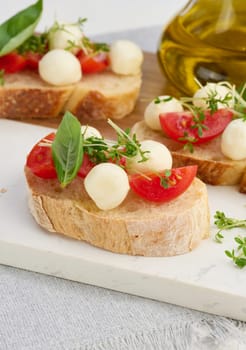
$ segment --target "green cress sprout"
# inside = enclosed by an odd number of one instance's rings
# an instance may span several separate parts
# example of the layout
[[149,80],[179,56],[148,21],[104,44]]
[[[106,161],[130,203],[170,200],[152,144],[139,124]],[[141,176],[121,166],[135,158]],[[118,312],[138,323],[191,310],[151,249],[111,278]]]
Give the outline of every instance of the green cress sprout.
[[[215,241],[218,243],[222,243],[222,241],[224,237],[221,232],[224,230],[230,230],[236,228],[246,228],[246,219],[238,219],[226,217],[224,213],[220,211],[216,211],[216,215],[215,213],[214,218],[215,219],[214,223],[219,229],[215,236]],[[234,263],[234,264],[240,268],[242,268],[246,266],[246,237],[236,236],[234,239],[237,244],[237,249],[232,249],[231,251],[227,250],[226,249],[225,253]]]
[[69,112],[66,112],[59,126],[54,140],[52,144],[52,154],[58,178],[63,188],[67,185],[75,178],[83,160],[84,153],[87,153],[92,161],[96,163],[105,162],[109,160],[113,160],[120,165],[121,157],[130,158],[140,154],[140,161],[145,161],[148,159],[145,152],[141,150],[140,143],[136,140],[136,135],[130,136],[130,130],[123,131],[123,130],[110,120],[108,120],[109,125],[116,131],[117,136],[117,140],[114,142],[106,140],[103,138],[94,137],[84,138],[83,133],[81,133],[81,124],[73,114]]

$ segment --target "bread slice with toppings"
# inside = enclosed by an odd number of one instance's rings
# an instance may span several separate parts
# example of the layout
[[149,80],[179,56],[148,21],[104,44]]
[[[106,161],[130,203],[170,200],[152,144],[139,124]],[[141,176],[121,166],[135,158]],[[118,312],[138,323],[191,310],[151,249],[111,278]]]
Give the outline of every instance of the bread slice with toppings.
[[130,191],[121,205],[111,210],[100,210],[88,195],[84,187],[84,180],[78,177],[66,187],[62,189],[57,179],[43,179],[34,175],[26,166],[25,171],[29,195],[29,205],[31,213],[39,225],[49,231],[59,233],[69,237],[87,242],[93,245],[116,253],[145,256],[170,256],[187,253],[195,248],[201,241],[209,236],[210,225],[207,193],[206,186],[196,177],[189,188],[181,195],[172,201],[165,203],[148,202]]
[[130,114],[134,107],[141,87],[141,72],[143,60],[143,54],[141,48],[130,40],[117,40],[111,44],[94,42],[85,35],[84,28],[85,18],[79,18],[75,23],[66,23],[55,21],[50,28],[42,32],[36,32],[35,29],[41,17],[44,3],[40,0],[12,16],[0,25],[0,37],[3,39],[0,44],[0,118],[30,119],[35,118],[56,118],[65,111],[69,111],[81,118],[85,116],[94,119],[120,119]]
[[149,139],[150,138],[161,142],[167,146],[171,152],[173,157],[174,167],[198,164],[198,172],[197,174],[200,179],[209,184],[216,185],[239,185],[239,191],[246,194],[246,159],[240,160],[231,160],[222,154],[220,145],[221,143],[221,136],[217,137],[212,140],[200,145],[196,145],[192,154],[188,149],[185,150],[182,144],[179,143],[166,137],[163,132],[150,129],[146,124],[145,121],[140,121],[134,125],[131,132],[136,133],[139,140]]
[[106,71],[96,74],[89,74],[84,76],[79,83],[62,86],[53,86],[43,81],[36,71],[25,70],[20,72],[5,75],[5,81],[3,86],[0,86],[0,118],[28,119],[37,118],[54,118],[60,115],[67,109],[78,116],[78,118],[87,117],[94,119],[120,119],[130,114],[134,107],[140,91],[141,85],[141,74],[131,75],[120,75],[110,71]]

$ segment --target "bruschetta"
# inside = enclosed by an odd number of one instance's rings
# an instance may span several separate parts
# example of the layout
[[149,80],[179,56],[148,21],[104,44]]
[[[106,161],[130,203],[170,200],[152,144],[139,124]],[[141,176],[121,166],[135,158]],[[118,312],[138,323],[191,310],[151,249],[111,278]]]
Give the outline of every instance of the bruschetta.
[[171,96],[160,96],[154,99],[150,103],[146,108],[143,120],[137,123],[132,127],[132,131],[136,134],[139,140],[147,138],[151,138],[160,142],[168,146],[173,156],[174,166],[197,165],[198,169],[197,176],[206,183],[214,185],[238,185],[241,192],[246,193],[246,121],[245,114],[246,102],[243,97],[244,91],[238,92],[235,87],[225,82],[217,84],[209,83],[204,87],[201,87],[192,98],[182,98],[179,100]]
[[126,116],[133,110],[140,91],[142,81],[141,76],[141,67],[143,60],[143,54],[140,48],[133,42],[126,40],[118,40],[110,45],[103,43],[95,43],[85,36],[84,31],[85,19],[80,19],[75,23],[63,23],[55,22],[45,33],[35,33],[35,29],[42,13],[42,0],[38,0],[35,4],[30,6],[9,19],[0,25],[0,83],[0,117],[5,118],[25,119],[36,118],[54,118],[69,110],[80,118],[87,117],[94,119],[120,119]]
[[171,155],[167,147],[156,141],[148,140],[139,143],[135,136],[130,137],[129,132],[124,131],[111,121],[109,122],[116,132],[115,140],[104,139],[97,129],[87,126],[82,126],[74,116],[67,111],[57,131],[45,137],[35,145],[27,156],[25,172],[29,197],[29,209],[37,223],[46,230],[87,242],[93,245],[116,253],[146,256],[170,256],[187,253],[193,249],[204,239],[209,238],[210,226],[208,202],[206,185],[196,177],[197,166],[173,168]]

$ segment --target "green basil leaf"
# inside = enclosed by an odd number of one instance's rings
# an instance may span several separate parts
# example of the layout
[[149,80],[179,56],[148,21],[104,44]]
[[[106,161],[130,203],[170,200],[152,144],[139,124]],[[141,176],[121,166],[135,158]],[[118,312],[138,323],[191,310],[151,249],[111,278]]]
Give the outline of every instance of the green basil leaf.
[[63,188],[67,185],[75,178],[80,167],[82,163],[83,157],[83,139],[81,131],[81,125],[77,118],[73,116],[70,112],[66,112],[58,129],[56,135],[55,139],[52,144],[52,153],[55,166],[57,173],[58,178]]
[[32,35],[38,23],[42,13],[43,5],[43,0],[38,0],[36,3],[19,12],[15,15],[0,25],[0,57],[14,50],[23,43],[26,39]]

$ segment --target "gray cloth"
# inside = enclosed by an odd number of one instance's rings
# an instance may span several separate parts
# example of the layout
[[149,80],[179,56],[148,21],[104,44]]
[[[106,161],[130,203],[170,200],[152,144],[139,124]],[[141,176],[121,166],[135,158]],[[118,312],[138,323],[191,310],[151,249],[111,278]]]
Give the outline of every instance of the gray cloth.
[[0,294],[1,298],[0,311],[0,350],[55,350],[155,350],[246,350],[246,324],[219,317],[159,302],[74,282],[64,280],[18,269],[0,266]]
[[[65,280],[0,265],[0,350],[126,350],[246,350],[246,323],[235,321],[223,317],[215,316],[160,302]],[[97,36],[97,40],[106,41],[122,38],[132,39],[145,50],[155,52],[161,29],[156,27],[128,32]]]

